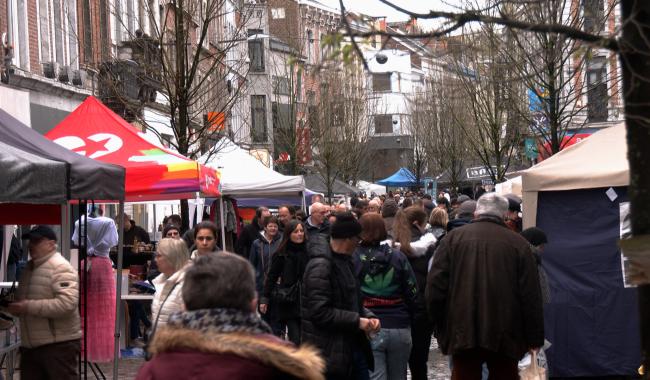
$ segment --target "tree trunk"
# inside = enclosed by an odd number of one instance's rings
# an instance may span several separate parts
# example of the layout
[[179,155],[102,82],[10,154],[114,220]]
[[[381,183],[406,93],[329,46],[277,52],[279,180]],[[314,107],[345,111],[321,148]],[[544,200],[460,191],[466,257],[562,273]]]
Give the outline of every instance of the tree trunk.
[[[622,0],[623,34],[621,41],[621,64],[623,76],[623,91],[625,98],[625,110],[627,129],[628,157],[630,169],[630,179],[629,194],[630,202],[632,235],[639,236],[650,233],[650,173],[647,168],[650,163],[650,116],[650,110],[647,106],[647,100],[650,93],[650,81],[648,81],[650,64],[647,53],[650,49],[646,38],[650,33],[650,26],[647,21],[650,20],[650,3],[639,0]],[[644,379],[650,379],[650,285],[638,286],[642,359],[645,369]]]

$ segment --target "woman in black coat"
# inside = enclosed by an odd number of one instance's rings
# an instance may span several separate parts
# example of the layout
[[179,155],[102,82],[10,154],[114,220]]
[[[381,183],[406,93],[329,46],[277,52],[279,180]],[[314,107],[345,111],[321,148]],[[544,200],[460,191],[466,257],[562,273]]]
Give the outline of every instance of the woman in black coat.
[[306,241],[305,228],[299,220],[290,220],[285,227],[283,238],[276,253],[272,257],[269,272],[264,287],[259,310],[264,313],[268,311],[268,305],[272,304],[279,322],[287,327],[289,340],[296,344],[300,344],[300,284],[308,258],[305,241]]

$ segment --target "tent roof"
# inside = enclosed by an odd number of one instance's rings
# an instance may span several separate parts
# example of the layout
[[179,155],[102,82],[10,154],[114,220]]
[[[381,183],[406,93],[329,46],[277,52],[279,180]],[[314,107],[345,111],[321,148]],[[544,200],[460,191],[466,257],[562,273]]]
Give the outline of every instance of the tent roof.
[[305,190],[304,180],[302,176],[285,176],[267,167],[227,138],[223,138],[219,143],[219,150],[211,155],[206,154],[198,160],[208,166],[219,170],[220,175],[221,192],[226,195],[245,197],[256,197],[298,194]]
[[565,149],[522,173],[523,191],[553,191],[621,186],[629,186],[629,167],[627,159],[627,148],[625,124],[621,123],[597,132],[580,142]]
[[[326,194],[327,192],[327,188],[324,178],[319,174],[315,173],[315,174],[304,175],[306,185],[310,190]],[[332,190],[334,194],[343,194],[356,193],[360,190],[343,182],[339,180],[335,180]]]
[[[0,141],[19,150],[50,160],[66,163],[70,165],[70,171],[67,180],[64,184],[69,192],[67,199],[124,200],[124,183],[125,171],[121,167],[100,162],[76,154],[50,141],[33,129],[26,126],[2,110],[0,110]],[[41,179],[42,185],[51,185],[46,183]]]
[[401,168],[392,175],[384,179],[375,182],[381,185],[398,187],[403,186],[416,186],[417,182],[415,177],[407,168]]
[[66,163],[47,159],[25,152],[4,143],[0,142],[0,170],[3,174],[3,179],[0,183],[0,202],[47,204],[61,204],[67,201],[67,191],[66,187],[67,179]]
[[165,199],[193,198],[197,192],[212,196],[218,195],[218,173],[213,169],[204,167],[196,162],[165,149],[152,144],[142,137],[141,132],[116,114],[94,97],[90,96],[84,102],[45,136],[58,144],[82,155],[105,162],[119,165],[126,168],[126,201],[139,201]]

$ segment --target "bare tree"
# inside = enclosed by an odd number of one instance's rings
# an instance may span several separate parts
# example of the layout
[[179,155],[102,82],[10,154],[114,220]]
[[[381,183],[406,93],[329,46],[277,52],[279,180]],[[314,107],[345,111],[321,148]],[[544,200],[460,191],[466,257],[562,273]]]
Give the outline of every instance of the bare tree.
[[430,79],[422,93],[417,94],[411,105],[411,130],[416,139],[415,145],[426,165],[426,171],[431,175],[444,174],[449,177],[449,184],[452,189],[459,190],[461,183],[462,171],[471,158],[471,153],[465,142],[465,135],[462,129],[457,126],[456,122],[466,123],[469,116],[464,106],[462,96],[458,96],[459,90],[458,82],[450,72],[444,72]]
[[370,118],[373,102],[368,96],[363,73],[358,66],[350,66],[346,65],[337,69],[322,69],[318,73],[321,84],[320,96],[309,106],[309,125],[313,150],[314,168],[322,177],[326,183],[328,196],[331,200],[333,184],[337,180],[357,182],[368,155],[368,133],[370,126]]
[[[503,49],[504,53],[509,55],[514,73],[525,85],[529,93],[529,106],[520,110],[522,116],[526,119],[533,137],[538,137],[541,141],[542,156],[547,157],[561,151],[570,140],[565,138],[571,133],[578,133],[587,122],[598,120],[601,115],[607,115],[606,105],[609,99],[607,86],[613,89],[618,87],[619,78],[606,78],[604,84],[600,81],[584,84],[581,79],[584,73],[582,69],[591,63],[595,52],[592,47],[574,39],[566,39],[564,35],[556,33],[537,33],[513,30],[509,32],[518,49]],[[604,28],[606,21],[617,5],[618,1],[608,3],[606,9],[596,14],[587,14],[570,10],[574,2],[567,0],[549,0],[542,2],[532,2],[523,6],[517,6],[508,2],[501,4],[501,12],[512,17],[518,16],[533,23],[548,22],[554,24],[585,28],[596,31]],[[588,112],[587,105],[595,102],[584,102],[583,97],[593,95],[598,96],[606,108]]]
[[464,118],[465,114],[464,110],[461,117],[454,115],[455,125],[463,131],[467,142],[475,155],[486,169],[495,183],[504,181],[506,173],[517,154],[521,139],[522,123],[520,118],[515,117],[522,98],[515,80],[511,75],[511,62],[508,56],[501,53],[503,45],[508,45],[507,36],[495,29],[493,25],[483,25],[480,32],[461,36],[451,43],[449,62],[459,85],[459,94],[471,116],[470,118]]

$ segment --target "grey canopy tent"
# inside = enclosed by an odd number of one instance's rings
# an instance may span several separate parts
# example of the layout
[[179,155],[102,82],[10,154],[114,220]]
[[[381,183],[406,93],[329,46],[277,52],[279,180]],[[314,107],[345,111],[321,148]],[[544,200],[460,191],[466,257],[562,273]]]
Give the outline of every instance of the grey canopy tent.
[[[0,109],[0,139],[17,158],[21,155],[26,158],[30,155],[40,157],[39,165],[49,162],[58,162],[63,166],[65,173],[53,171],[51,176],[36,177],[24,178],[20,188],[16,188],[10,196],[5,196],[0,202],[0,222],[7,224],[19,224],[42,223],[41,215],[35,205],[45,207],[55,205],[61,208],[59,223],[43,223],[44,224],[62,224],[61,252],[67,252],[69,246],[70,226],[67,219],[70,215],[69,201],[76,200],[83,206],[88,200],[119,201],[119,212],[124,213],[125,179],[125,168],[96,161],[71,151],[49,140]],[[120,219],[118,231],[119,235],[118,251],[122,253],[123,239],[123,220]],[[119,312],[121,276],[117,276],[117,314]],[[49,186],[63,190],[63,194],[49,194]],[[33,198],[19,192],[30,186],[30,193]],[[119,336],[119,323],[116,323],[116,342]],[[23,207],[28,208],[28,212],[15,213]],[[85,251],[86,243],[84,239],[80,250]],[[52,198],[46,202],[39,194]],[[122,265],[121,260],[123,256],[119,255],[118,266]],[[18,218],[19,222],[12,222],[10,218]],[[114,365],[117,366],[117,351]],[[51,168],[62,168],[59,164]],[[113,377],[118,378],[116,369]],[[115,319],[119,321],[118,314]],[[35,218],[27,223],[30,218]],[[115,351],[119,350],[118,344]],[[84,370],[85,375],[89,372]]]
[[[328,189],[327,188],[326,182],[320,174],[310,174],[304,176],[305,182],[305,187],[314,192],[327,193]],[[344,182],[339,180],[335,180],[333,184],[332,191],[333,194],[343,194],[358,193],[359,189],[349,185]]]
[[[66,183],[67,175],[67,168],[65,163],[40,157],[0,142],[0,170],[3,174],[3,181],[0,181],[0,202],[11,202],[49,204],[63,204],[67,199]],[[46,184],[41,187],[37,184]]]

